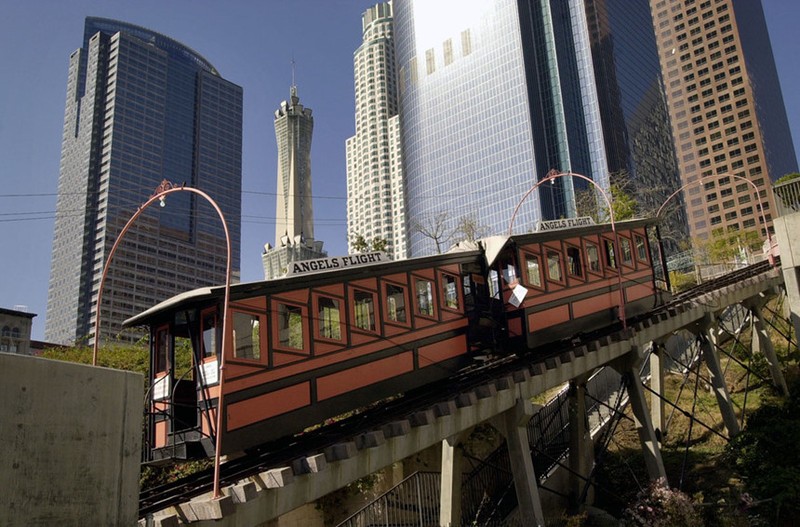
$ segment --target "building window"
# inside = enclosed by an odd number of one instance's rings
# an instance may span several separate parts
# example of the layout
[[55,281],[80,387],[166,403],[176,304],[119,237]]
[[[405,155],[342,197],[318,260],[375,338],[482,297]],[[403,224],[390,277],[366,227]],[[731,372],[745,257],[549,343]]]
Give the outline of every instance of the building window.
[[[158,372],[165,372],[168,368],[168,361],[167,361],[169,345],[169,333],[168,326],[157,329],[156,334],[155,345],[154,370]],[[3,336],[5,337],[7,328],[3,328]]]
[[622,260],[625,263],[630,264],[633,262],[633,258],[631,242],[628,238],[621,238],[620,240]]
[[647,262],[647,255],[645,239],[643,237],[636,235],[635,238],[636,249],[637,253],[637,257],[640,262]]
[[586,248],[588,267],[590,271],[595,272],[600,272],[600,264],[599,253],[597,245],[591,243],[587,243]]
[[418,314],[428,316],[434,316],[433,301],[433,286],[430,280],[416,280],[416,287],[417,309]]
[[609,240],[605,240],[604,245],[605,245],[605,249],[606,263],[608,267],[613,268],[617,267],[615,254],[614,249],[614,243]]
[[444,307],[451,309],[459,309],[458,294],[458,288],[457,279],[455,276],[447,274],[442,274],[441,277],[442,290],[444,302]]
[[555,281],[562,281],[562,274],[560,264],[560,254],[553,252],[548,252],[547,257],[548,279]]
[[319,337],[337,340],[342,340],[341,329],[341,321],[340,300],[328,297],[318,297],[317,312],[319,331]]
[[569,276],[582,277],[582,273],[581,254],[579,248],[569,247],[566,252],[567,256],[568,272]]
[[202,353],[202,357],[205,358],[215,356],[216,352],[216,314],[213,310],[203,313],[201,323],[202,342],[203,346]]

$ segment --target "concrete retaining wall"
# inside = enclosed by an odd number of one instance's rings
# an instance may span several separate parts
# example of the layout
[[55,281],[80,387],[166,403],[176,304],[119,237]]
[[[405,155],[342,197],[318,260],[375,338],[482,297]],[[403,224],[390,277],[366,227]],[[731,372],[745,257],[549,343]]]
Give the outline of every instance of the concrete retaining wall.
[[0,524],[6,527],[36,526],[135,525],[138,511],[138,486],[142,425],[143,378],[141,374],[11,354],[0,353],[0,447],[3,453],[0,463]]

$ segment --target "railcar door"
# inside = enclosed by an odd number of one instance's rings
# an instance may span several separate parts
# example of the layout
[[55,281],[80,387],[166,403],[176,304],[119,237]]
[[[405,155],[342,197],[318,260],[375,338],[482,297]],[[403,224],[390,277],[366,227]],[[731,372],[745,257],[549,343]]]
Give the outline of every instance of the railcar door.
[[219,355],[221,343],[221,330],[222,322],[216,306],[200,311],[198,334],[195,338],[195,359],[197,363],[197,396],[200,419],[199,427],[204,437],[213,438],[217,420],[216,415],[217,402],[219,397]]
[[164,447],[168,444],[171,427],[171,418],[172,408],[171,399],[173,380],[169,364],[172,344],[172,339],[168,323],[153,328],[151,336],[151,357],[150,394],[149,438],[151,450]]

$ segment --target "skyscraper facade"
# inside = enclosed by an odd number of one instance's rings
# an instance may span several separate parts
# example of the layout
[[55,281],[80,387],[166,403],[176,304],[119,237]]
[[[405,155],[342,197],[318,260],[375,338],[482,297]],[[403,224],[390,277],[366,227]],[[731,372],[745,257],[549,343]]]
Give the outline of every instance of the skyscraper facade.
[[392,4],[380,3],[366,10],[362,17],[362,45],[354,52],[355,102],[355,135],[346,141],[348,210],[348,242],[351,253],[359,239],[370,245],[377,240],[385,241],[385,251],[394,259],[406,258],[407,252],[405,208],[399,129]]
[[290,88],[290,99],[281,103],[280,107],[275,113],[274,125],[278,150],[275,247],[266,244],[262,256],[265,278],[270,279],[284,275],[289,262],[327,256],[322,249],[322,242],[314,239],[311,167],[311,148],[314,122],[311,109],[300,104],[295,85]]
[[[654,213],[681,185],[658,53],[648,0],[585,0],[588,27],[609,173],[622,190],[636,200],[642,214]],[[684,206],[678,198],[660,228],[666,242],[674,250],[679,241],[688,238],[688,228]]]
[[[692,237],[702,240],[717,234],[741,231],[754,231],[763,237],[770,226],[774,205],[770,182],[788,173],[797,171],[796,159],[761,3],[756,0],[650,0],[675,141],[682,180],[687,186],[685,193]],[[757,187],[759,196],[763,203],[764,225],[753,187],[748,181]]]
[[[608,189],[608,170],[585,11],[583,1],[537,2],[522,0],[499,0],[469,3],[446,1],[396,0],[394,10],[401,130],[411,256],[433,252],[435,242],[414,226],[445,216],[455,224],[465,219],[476,221],[491,234],[506,233],[513,211],[526,191],[552,169],[576,172],[593,178],[601,187]],[[522,205],[515,221],[515,230],[523,232],[534,228],[537,220],[575,216],[573,181],[569,178],[561,178],[541,189]]]
[[[239,278],[241,195],[242,88],[224,79],[208,61],[186,46],[159,33],[124,22],[92,17],[86,19],[83,46],[70,56],[55,227],[49,286],[45,337],[48,341],[68,344],[85,338],[92,342],[101,274],[110,250],[129,218],[164,179],[206,191],[218,204],[226,217],[231,237],[233,279]],[[117,251],[105,283],[101,313],[101,338],[117,336],[123,320],[166,298],[189,289],[224,282],[226,266],[225,235],[215,209],[192,193],[171,193],[164,208],[150,208],[136,221]]]

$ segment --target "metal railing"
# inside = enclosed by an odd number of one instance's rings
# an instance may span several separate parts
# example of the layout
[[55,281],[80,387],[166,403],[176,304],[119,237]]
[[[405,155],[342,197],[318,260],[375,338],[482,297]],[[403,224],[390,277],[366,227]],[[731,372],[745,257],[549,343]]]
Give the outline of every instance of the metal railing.
[[773,192],[777,199],[775,201],[777,211],[779,216],[800,212],[800,178],[796,178],[773,186]]
[[441,474],[432,472],[415,472],[369,504],[361,509],[339,524],[339,527],[419,527],[439,525],[440,502],[439,502]]

